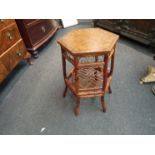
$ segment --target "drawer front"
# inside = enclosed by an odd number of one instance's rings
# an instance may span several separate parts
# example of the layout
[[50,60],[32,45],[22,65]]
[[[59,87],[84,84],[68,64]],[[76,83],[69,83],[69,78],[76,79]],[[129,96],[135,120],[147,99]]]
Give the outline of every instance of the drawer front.
[[53,29],[52,22],[51,20],[42,20],[41,22],[32,27],[28,29],[28,31],[32,44],[36,44],[40,41]]
[[6,53],[5,53],[2,55],[0,55],[0,82],[2,82],[5,77],[9,74],[10,70],[10,53],[8,52]]
[[5,29],[1,31],[0,32],[0,54],[4,52],[5,51],[14,44],[20,39],[20,35],[17,27],[15,23],[14,25],[11,26],[6,29]]
[[16,22],[12,19],[0,19],[0,30],[13,23],[14,23]]
[[23,19],[24,24],[27,25],[28,25],[36,21],[36,19]]
[[0,60],[0,84],[2,82],[9,73],[9,72],[2,62]]
[[4,78],[8,75],[11,70],[14,69],[17,64],[23,59],[26,54],[27,51],[24,44],[22,40],[18,42],[18,44],[14,46],[9,50],[5,53],[4,52],[1,56],[0,54],[0,82],[2,82]]
[[3,64],[8,71],[10,70],[10,55],[8,51],[7,53],[5,53],[2,55],[0,55],[0,63]]
[[27,51],[24,44],[22,40],[20,42],[9,51],[10,57],[10,68],[11,70],[23,59],[26,54]]

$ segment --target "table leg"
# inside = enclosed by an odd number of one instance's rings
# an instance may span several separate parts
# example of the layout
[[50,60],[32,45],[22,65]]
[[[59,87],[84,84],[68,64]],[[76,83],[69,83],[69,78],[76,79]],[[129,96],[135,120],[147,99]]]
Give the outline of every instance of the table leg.
[[106,54],[104,58],[104,62],[105,64],[104,65],[103,78],[104,76],[103,87],[104,94],[101,98],[102,108],[103,112],[106,112],[106,105],[105,101],[104,96],[106,92],[107,81],[108,73],[108,57]]
[[[112,76],[113,73],[113,70],[114,70],[114,60],[115,60],[115,49],[114,49],[114,52],[111,58],[111,68],[110,68],[110,71],[108,76]],[[109,93],[111,94],[112,93],[112,90],[109,84]],[[115,48],[115,47],[114,47]]]
[[77,97],[76,105],[75,110],[75,114],[77,117],[80,113],[80,97]]
[[68,88],[69,87],[65,86],[65,89],[63,93],[63,96],[65,99],[66,95]]
[[[64,82],[66,78],[67,80],[66,69],[66,61],[64,55],[63,55],[65,51],[64,52],[63,48],[61,48],[62,54],[62,64],[63,72]],[[68,87],[67,86],[65,83],[65,89],[63,93],[63,97],[65,97],[67,92]]]
[[75,83],[76,87],[76,95],[77,99],[75,111],[75,115],[78,116],[80,112],[80,96],[79,98],[78,93],[80,85],[79,81],[78,68],[79,58],[77,57],[76,56],[74,60],[75,72],[75,81],[76,85]]
[[109,94],[113,93],[112,92],[110,84],[109,87]]
[[106,105],[105,100],[103,95],[101,98],[102,110],[104,112],[106,112]]

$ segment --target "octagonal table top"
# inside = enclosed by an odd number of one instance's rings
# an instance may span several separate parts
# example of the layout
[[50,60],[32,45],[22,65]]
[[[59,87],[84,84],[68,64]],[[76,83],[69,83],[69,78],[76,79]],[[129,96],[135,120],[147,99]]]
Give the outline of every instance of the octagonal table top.
[[68,50],[68,51],[74,55],[91,54],[96,53],[100,54],[105,53],[107,53],[111,51],[118,40],[119,39],[119,35],[113,33],[100,28],[83,28],[81,29],[76,29],[71,31],[60,38],[59,38],[57,42],[63,47]]

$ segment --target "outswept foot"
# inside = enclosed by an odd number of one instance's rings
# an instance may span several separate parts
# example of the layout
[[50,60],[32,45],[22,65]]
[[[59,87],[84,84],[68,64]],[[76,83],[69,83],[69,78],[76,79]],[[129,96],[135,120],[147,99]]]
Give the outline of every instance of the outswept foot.
[[101,97],[102,110],[104,112],[106,112],[106,104],[104,98],[104,96]]
[[80,98],[78,96],[76,106],[74,112],[77,117],[80,113]]
[[63,98],[67,97],[66,96],[67,90],[68,89],[66,85],[65,88],[65,89],[63,93]]

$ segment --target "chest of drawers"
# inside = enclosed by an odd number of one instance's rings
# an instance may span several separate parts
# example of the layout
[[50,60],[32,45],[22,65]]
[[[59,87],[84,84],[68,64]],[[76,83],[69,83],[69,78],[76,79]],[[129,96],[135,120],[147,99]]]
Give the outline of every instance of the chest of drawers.
[[36,58],[38,57],[38,54],[37,49],[50,39],[55,33],[57,31],[58,27],[55,23],[55,20],[49,19],[17,19],[16,22],[20,31],[21,34],[26,46],[27,50],[29,50],[35,59]]
[[31,55],[28,52],[21,37],[17,26],[15,20],[11,19],[0,19],[0,83],[5,79],[7,75],[11,72],[22,59],[27,59],[30,64],[31,59]]
[[103,28],[119,34],[121,35],[129,38],[149,46],[155,47],[155,20],[153,19],[97,19],[95,20],[94,21],[94,25],[98,27],[102,27]]

